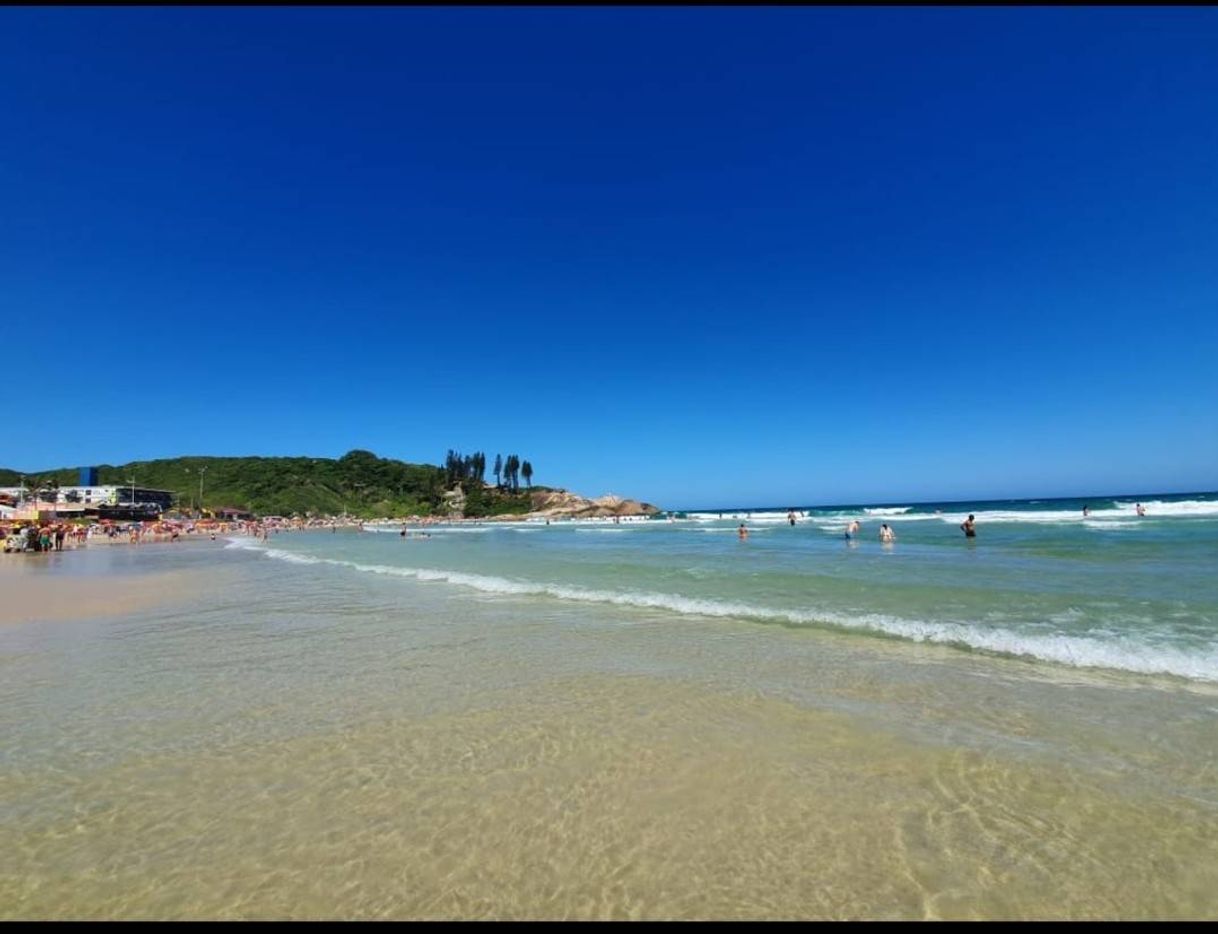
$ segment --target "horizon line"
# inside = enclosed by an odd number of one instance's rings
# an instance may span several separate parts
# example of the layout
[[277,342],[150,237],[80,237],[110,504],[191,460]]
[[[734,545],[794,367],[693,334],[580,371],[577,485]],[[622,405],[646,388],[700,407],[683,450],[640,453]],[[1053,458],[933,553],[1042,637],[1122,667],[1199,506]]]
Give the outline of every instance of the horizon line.
[[978,497],[957,500],[947,499],[913,500],[882,502],[878,501],[827,503],[812,505],[769,506],[689,507],[666,509],[662,511],[671,512],[786,511],[793,509],[816,510],[833,508],[838,509],[850,507],[871,508],[885,508],[926,506],[931,505],[957,505],[967,503],[983,503],[1053,501],[1088,499],[1147,499],[1158,496],[1218,496],[1218,489],[1212,490],[1150,491],[1138,493],[1107,493],[1099,494],[1045,495],[1022,497]]

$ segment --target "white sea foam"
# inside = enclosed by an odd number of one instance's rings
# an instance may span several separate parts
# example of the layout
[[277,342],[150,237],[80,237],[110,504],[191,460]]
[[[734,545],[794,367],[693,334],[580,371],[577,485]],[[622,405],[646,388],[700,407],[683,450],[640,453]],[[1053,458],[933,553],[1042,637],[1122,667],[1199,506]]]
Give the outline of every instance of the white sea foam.
[[685,615],[744,619],[800,626],[823,626],[874,632],[918,642],[935,643],[1007,655],[1027,657],[1082,668],[1104,668],[1144,674],[1165,674],[1203,681],[1218,682],[1218,644],[1209,644],[1202,652],[1188,652],[1173,647],[1149,644],[1132,638],[1110,636],[1104,640],[1086,636],[1032,634],[960,621],[911,620],[882,614],[847,615],[825,611],[776,608],[712,599],[633,591],[611,591],[445,570],[359,563],[337,559],[307,557],[255,544],[239,545],[261,551],[269,557],[301,564],[328,564],[381,575],[457,584],[491,594],[544,596],[573,601],[665,610]]
[[[959,525],[971,512],[978,523],[1075,524],[1088,520],[1096,521],[1163,518],[1218,517],[1218,500],[1141,501],[1146,513],[1145,517],[1136,517],[1136,501],[1116,501],[1111,508],[1090,510],[1085,520],[1080,509],[1037,510],[1023,509],[995,510],[956,509],[934,513],[913,511],[913,506],[891,507],[866,507],[859,510],[831,509],[817,510],[807,516],[824,530],[834,530],[855,518],[866,520],[881,518],[890,522],[936,520]],[[786,520],[786,510],[754,511],[741,510],[721,513],[700,512],[687,514],[690,520],[700,523],[730,520],[778,524]]]
[[[1085,519],[1080,510],[1006,511],[972,511],[977,525],[994,524],[1049,524],[1053,525],[1072,524],[1076,525],[1088,521],[1099,522],[1126,518],[1134,512],[1113,509],[1091,511]],[[937,514],[933,517],[949,524],[958,524],[964,521],[970,513],[966,512]],[[926,518],[925,516],[895,517],[899,518]]]
[[1086,528],[1104,531],[1117,531],[1144,527],[1144,523],[1138,520],[1130,521],[1122,519],[1096,519],[1088,518],[1082,522]]
[[[1218,516],[1218,500],[1184,500],[1180,501],[1146,501],[1140,502],[1146,511],[1146,518],[1158,516]],[[1136,514],[1136,502],[1117,501],[1116,504],[1123,515]]]
[[[1141,503],[1146,513],[1144,517],[1137,516],[1135,501],[1118,501],[1110,508],[1089,510],[1088,517],[1083,517],[1081,510],[1003,510],[983,511],[971,510],[936,514],[932,517],[950,523],[961,523],[972,511],[978,524],[996,523],[1051,524],[1085,524],[1114,523],[1118,520],[1131,520],[1129,528],[1149,519],[1162,518],[1218,517],[1218,501],[1204,500],[1189,500],[1180,502],[1146,501]],[[896,520],[917,520],[931,517],[924,514],[894,516]]]
[[257,551],[270,557],[290,563],[305,565],[314,565],[324,563],[334,563],[327,559],[314,557],[274,548],[260,544],[256,540],[242,539],[228,539],[228,543],[225,548]]

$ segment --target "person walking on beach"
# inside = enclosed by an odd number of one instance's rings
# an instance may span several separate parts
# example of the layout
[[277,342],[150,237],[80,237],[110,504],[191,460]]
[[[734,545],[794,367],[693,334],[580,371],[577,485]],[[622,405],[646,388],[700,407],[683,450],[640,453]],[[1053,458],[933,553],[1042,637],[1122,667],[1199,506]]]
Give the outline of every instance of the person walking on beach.
[[742,541],[747,540],[749,532],[744,523],[741,523],[738,529],[738,538]]
[[967,538],[975,538],[975,519],[973,514],[969,514],[968,518],[960,526]]
[[65,527],[61,525],[56,527],[55,534],[55,551],[62,551],[66,532]]

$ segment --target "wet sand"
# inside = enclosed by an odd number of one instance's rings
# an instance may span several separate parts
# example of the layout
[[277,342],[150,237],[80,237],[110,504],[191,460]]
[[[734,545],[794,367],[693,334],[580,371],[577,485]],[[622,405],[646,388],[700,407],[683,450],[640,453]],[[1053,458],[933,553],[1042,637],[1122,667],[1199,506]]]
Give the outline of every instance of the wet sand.
[[[50,795],[61,800],[61,818],[8,837],[0,880],[0,916],[28,918],[228,919],[323,918],[508,919],[1198,918],[1212,913],[1212,822],[1185,802],[1147,800],[1100,778],[964,750],[910,743],[847,717],[768,699],[702,690],[649,678],[586,678],[482,699],[477,710],[420,719],[392,719],[343,730],[183,756],[155,755],[72,776]],[[11,788],[18,802],[39,794],[42,779],[31,774]]]
[[71,576],[71,569],[64,565],[78,556],[72,551],[42,555],[0,555],[0,625],[17,625],[35,622],[75,620],[126,615],[155,607],[189,595],[197,590],[198,582],[183,572],[171,572],[83,577]]

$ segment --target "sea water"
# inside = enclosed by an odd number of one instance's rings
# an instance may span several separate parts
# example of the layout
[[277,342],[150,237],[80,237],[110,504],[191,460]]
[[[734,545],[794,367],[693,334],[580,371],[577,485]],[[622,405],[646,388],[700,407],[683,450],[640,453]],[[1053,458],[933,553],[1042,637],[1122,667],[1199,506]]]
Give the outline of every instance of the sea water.
[[[188,575],[201,586],[142,613],[12,626],[0,632],[0,917],[334,918],[1201,918],[1218,914],[1218,496],[1197,494],[1112,500],[872,505],[795,510],[702,510],[662,519],[382,526],[185,544],[98,549],[52,556],[30,573]],[[958,523],[974,513],[978,537],[965,540]],[[877,540],[880,522],[896,530],[891,546]]]

